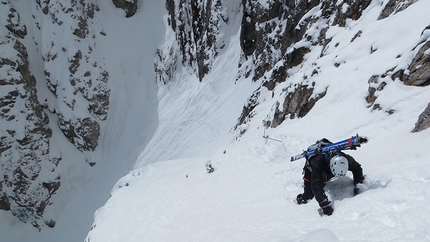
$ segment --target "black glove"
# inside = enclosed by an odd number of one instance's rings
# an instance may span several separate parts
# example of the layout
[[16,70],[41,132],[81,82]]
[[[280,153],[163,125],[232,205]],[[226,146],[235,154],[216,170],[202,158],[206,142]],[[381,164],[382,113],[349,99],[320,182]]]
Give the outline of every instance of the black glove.
[[365,178],[366,177],[362,176],[356,179],[354,179],[354,196],[357,195],[359,195],[357,194],[361,191],[360,190],[357,186],[357,184],[363,184]]
[[354,196],[358,195],[359,191],[359,189],[355,184],[354,189]]
[[302,194],[298,194],[296,200],[298,204],[305,204],[311,199],[306,199],[304,195]]
[[323,214],[328,215],[328,216],[332,215],[334,210],[332,206],[332,203],[327,199],[323,200],[320,204],[320,206],[322,210]]
[[365,178],[363,175],[360,177],[354,177],[354,186],[360,183],[363,183]]

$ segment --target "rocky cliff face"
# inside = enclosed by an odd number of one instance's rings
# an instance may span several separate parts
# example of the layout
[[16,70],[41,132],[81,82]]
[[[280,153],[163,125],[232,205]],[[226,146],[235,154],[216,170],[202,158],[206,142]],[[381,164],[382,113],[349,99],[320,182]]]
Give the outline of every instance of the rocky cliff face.
[[[62,160],[61,151],[52,147],[53,125],[57,125],[67,139],[80,151],[93,151],[98,145],[98,138],[100,134],[100,125],[107,117],[110,91],[107,85],[109,75],[98,58],[92,51],[97,48],[95,39],[105,33],[97,31],[94,15],[99,10],[96,4],[87,1],[72,1],[67,4],[62,1],[37,1],[32,4],[33,23],[23,21],[22,17],[15,7],[15,1],[0,1],[0,47],[2,55],[0,61],[0,149],[1,168],[0,175],[0,209],[9,210],[22,221],[39,228],[44,225],[51,227],[55,226],[55,220],[44,216],[45,207],[50,205],[50,199],[61,186],[61,175],[56,168]],[[31,66],[43,66],[43,73],[44,79],[36,79]],[[35,48],[39,56],[31,60],[40,59],[39,63],[30,63],[28,48]],[[40,87],[50,91],[51,95]]]
[[[61,174],[56,170],[62,159],[61,150],[53,150],[52,145],[53,130],[59,130],[80,152],[92,152],[97,148],[101,125],[107,118],[109,107],[109,73],[97,51],[97,41],[107,35],[95,18],[100,9],[94,1],[84,0],[63,1],[59,0],[37,0],[31,3],[32,20],[25,23],[14,5],[18,1],[2,0],[0,4],[0,87],[0,166],[0,209],[9,210],[22,221],[30,223],[39,228],[44,224],[50,227],[55,226],[55,220],[44,216],[44,210],[61,185]],[[315,62],[304,66],[307,55],[312,54],[320,58],[326,56],[328,46],[337,47],[340,43],[332,43],[332,37],[327,36],[328,29],[333,26],[344,28],[352,21],[358,21],[371,4],[372,0],[320,0],[277,1],[225,0],[165,0],[169,27],[166,34],[175,36],[175,42],[165,43],[166,47],[157,51],[154,66],[157,81],[161,86],[174,80],[174,73],[180,68],[194,74],[203,83],[216,58],[226,45],[222,29],[232,24],[231,15],[241,15],[240,34],[241,59],[237,69],[237,80],[250,77],[259,86],[250,96],[238,118],[236,128],[242,133],[247,131],[242,126],[254,117],[254,109],[261,103],[260,97],[262,92],[272,92],[273,106],[264,122],[264,126],[275,128],[285,120],[303,117],[325,96],[329,87],[319,88],[316,80],[322,69]],[[397,110],[387,110],[378,103],[378,94],[383,92],[387,83],[399,80],[405,84],[422,88],[430,85],[430,26],[422,30],[419,42],[411,52],[413,56],[408,67],[394,65],[388,70],[368,77],[369,88],[366,100],[370,110],[382,110],[390,114]],[[414,4],[415,0],[389,0],[378,2],[380,20],[396,14]],[[112,5],[123,10],[125,17],[132,18],[139,10],[139,4],[145,4],[136,0],[112,0]],[[418,132],[430,127],[429,106],[417,119],[413,132]],[[30,66],[42,66],[41,73],[32,73]],[[30,48],[39,56],[30,60],[28,52]],[[350,43],[361,37],[362,32],[358,30]],[[338,67],[345,62],[335,60],[333,66]],[[371,47],[369,52],[376,52],[378,48]]]
[[[0,132],[1,145],[0,149],[1,161],[0,187],[1,191],[0,209],[9,210],[23,222],[30,222],[35,226],[39,226],[37,220],[41,218],[50,198],[60,186],[60,176],[54,172],[61,157],[51,157],[50,152],[50,139],[53,132],[48,125],[49,119],[37,97],[36,81],[29,69],[28,56],[27,50],[21,41],[27,34],[27,27],[20,22],[20,17],[16,10],[8,2],[2,2],[1,6],[2,26],[7,28],[3,35],[0,47],[6,55],[2,55],[0,61],[2,70],[0,80],[1,89],[0,94],[0,120],[2,128]],[[49,176],[40,177],[41,170],[49,170]],[[54,226],[54,222],[50,220],[44,220],[48,226]]]
[[[319,56],[324,57],[326,46],[331,42],[331,38],[326,37],[326,31],[332,26],[345,27],[346,22],[359,20],[363,13],[370,4],[371,0],[359,0],[355,1],[300,1],[284,3],[275,2],[265,6],[249,1],[242,1],[244,8],[244,19],[242,23],[242,47],[244,54],[253,60],[252,64],[245,67],[250,72],[254,80],[263,79],[263,86],[272,91],[278,83],[285,82],[289,76],[295,74],[294,67],[299,66],[303,63],[304,55],[310,52],[309,46],[320,46],[322,51]],[[308,76],[303,76],[303,82],[296,83],[285,90],[283,96],[274,106],[274,112],[268,116],[266,126],[275,127],[282,123],[285,118],[295,118],[305,116],[318,100],[325,96],[325,92],[315,93],[312,87],[316,84],[307,82]],[[418,44],[415,56],[407,71],[399,70],[392,74],[392,80],[398,77],[407,85],[426,86],[429,81],[428,73],[430,69],[428,65],[428,40],[427,29],[423,33],[423,42]],[[390,1],[385,4],[378,19],[382,19],[402,11],[416,1]],[[252,96],[240,117],[238,125],[246,121],[246,117],[252,118],[252,110],[256,103]],[[381,91],[383,88],[383,84],[376,88],[372,85],[377,82],[373,76],[370,81],[368,101],[372,106],[376,98],[374,94],[376,90]],[[318,75],[320,69],[315,66],[311,76]],[[317,10],[319,14],[310,16],[309,12]],[[423,122],[421,117],[416,124],[421,127]],[[351,41],[360,36],[360,30]],[[314,31],[315,26],[319,26],[318,31]],[[246,21],[250,18],[254,21]],[[335,62],[335,66],[341,64]],[[413,130],[421,129],[417,127]]]
[[201,82],[204,77],[211,69],[214,60],[217,56],[219,52],[225,45],[224,41],[220,37],[220,27],[229,23],[225,7],[221,0],[210,1],[204,0],[193,0],[189,1],[183,0],[166,0],[166,8],[168,12],[168,23],[171,29],[170,32],[176,36],[176,43],[170,43],[169,50],[165,54],[158,50],[156,59],[155,68],[157,75],[157,81],[161,83],[168,83],[172,78],[172,74],[176,69],[179,63],[191,72],[196,73]]
[[[98,145],[98,138],[100,134],[100,121],[106,120],[109,102],[109,95],[110,91],[107,85],[109,74],[104,68],[96,53],[93,53],[96,48],[96,38],[105,35],[103,31],[98,32],[97,24],[94,20],[94,16],[99,9],[94,3],[83,1],[72,1],[70,5],[66,5],[60,1],[37,1],[35,19],[35,23],[44,34],[41,40],[35,40],[36,45],[40,48],[43,60],[46,85],[55,97],[55,105],[48,104],[50,111],[55,113],[58,118],[58,125],[66,137],[81,151],[93,151]],[[44,31],[44,27],[51,30],[52,32]],[[58,32],[63,36],[58,38]]]
[[[274,105],[265,122],[265,126],[275,128],[287,118],[297,118],[304,117],[320,99],[325,96],[327,89],[315,91],[315,81],[310,81],[322,71],[315,63],[311,66],[303,66],[305,55],[316,49],[320,49],[319,58],[326,56],[326,49],[329,44],[336,46],[340,43],[331,43],[332,38],[326,36],[327,30],[333,26],[344,28],[348,22],[359,20],[370,5],[371,0],[337,1],[332,0],[322,1],[315,0],[305,1],[258,1],[242,0],[240,4],[242,17],[240,33],[240,44],[242,51],[242,59],[238,66],[237,78],[250,77],[261,85],[250,97],[238,120],[237,128],[254,117],[253,109],[259,104],[260,91],[280,92],[276,90],[280,83],[290,82],[281,92]],[[212,61],[222,49],[223,44],[218,33],[221,25],[229,23],[226,12],[234,10],[228,8],[229,1],[197,1],[167,0],[168,20],[172,32],[176,37],[177,43],[170,43],[170,51],[159,52],[155,67],[158,82],[165,84],[173,78],[173,74],[179,64],[190,67],[202,82],[205,75],[211,68]],[[366,99],[372,109],[377,110],[381,107],[376,103],[377,93],[383,90],[385,80],[388,76],[392,81],[398,78],[407,85],[424,86],[429,85],[429,33],[428,26],[421,35],[422,42],[415,47],[413,60],[407,69],[396,68],[396,66],[381,75],[369,77],[369,94]],[[410,7],[416,0],[390,0],[381,2],[378,6],[380,10],[379,21]],[[428,109],[420,117],[414,131],[422,130],[428,127]],[[311,74],[303,76],[299,82],[291,82],[291,78],[305,68],[312,68]],[[358,31],[350,42],[360,37],[362,32]],[[338,68],[342,63],[338,62],[333,65]],[[385,110],[390,113],[396,110]]]

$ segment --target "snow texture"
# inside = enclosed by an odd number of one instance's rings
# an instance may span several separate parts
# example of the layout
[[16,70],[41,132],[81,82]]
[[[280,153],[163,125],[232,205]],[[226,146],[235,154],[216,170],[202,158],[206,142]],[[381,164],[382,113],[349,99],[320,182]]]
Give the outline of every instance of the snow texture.
[[[327,93],[304,118],[287,120],[275,129],[264,130],[262,122],[270,111],[281,88],[277,88],[274,93],[262,91],[252,120],[240,128],[247,131],[241,136],[231,130],[247,97],[258,86],[245,77],[233,84],[240,56],[238,35],[240,31],[238,23],[231,23],[227,31],[233,33],[224,53],[217,58],[211,72],[205,77],[202,84],[196,85],[198,78],[177,72],[174,82],[159,87],[159,125],[153,138],[141,154],[134,169],[116,184],[107,203],[96,212],[92,230],[88,234],[87,241],[312,241],[430,241],[430,211],[427,207],[430,197],[429,155],[426,151],[429,130],[411,134],[416,118],[427,106],[430,89],[406,86],[398,80],[390,81],[377,98],[383,111],[372,111],[365,102],[368,86],[367,80],[373,75],[382,74],[394,66],[406,68],[413,55],[413,49],[420,40],[420,34],[430,21],[425,9],[430,9],[429,1],[419,1],[403,11],[382,20],[377,19],[386,1],[373,1],[358,21],[348,21],[345,28],[332,26],[326,35],[333,38],[324,51],[325,55],[319,59],[320,50],[314,47],[288,83],[300,82],[303,76],[311,76],[312,66],[319,66],[320,73],[314,79],[317,89],[323,90],[328,87]],[[337,142],[357,133],[369,137],[370,141],[355,151],[349,151],[363,166],[368,189],[353,198],[352,175],[332,182],[326,186],[327,194],[334,203],[335,213],[331,216],[320,217],[317,212],[318,205],[314,200],[305,205],[297,205],[294,201],[296,195],[302,192],[302,160],[290,163],[288,157],[299,153],[310,144],[323,137]],[[359,30],[361,36],[351,41]],[[314,25],[316,35],[321,26]],[[264,139],[262,135],[268,135],[271,139]],[[386,110],[396,110],[391,115]],[[307,33],[312,36],[310,28]]]
[[[99,42],[110,75],[110,114],[101,130],[100,147],[88,158],[98,163],[90,172],[75,163],[58,168],[69,172],[65,177],[70,183],[61,187],[55,203],[61,204],[50,212],[58,220],[55,229],[37,232],[22,224],[9,213],[0,211],[0,231],[5,241],[82,241],[93,242],[128,241],[286,241],[297,242],[322,241],[430,241],[430,166],[427,148],[430,135],[430,129],[415,133],[411,132],[419,115],[429,104],[430,88],[406,86],[398,80],[388,82],[383,92],[379,92],[377,100],[383,110],[373,110],[367,107],[368,81],[371,76],[383,74],[391,68],[407,68],[414,55],[414,48],[421,40],[420,34],[430,22],[430,1],[420,0],[404,10],[381,20],[376,20],[388,0],[373,1],[358,21],[348,20],[345,27],[331,26],[326,35],[333,38],[325,50],[322,58],[320,46],[312,46],[303,63],[294,69],[287,82],[281,84],[272,92],[262,89],[252,119],[237,129],[233,129],[248,98],[260,85],[249,77],[237,78],[237,69],[241,56],[240,39],[240,18],[233,17],[242,10],[238,0],[229,2],[230,23],[219,29],[226,46],[214,61],[210,72],[200,82],[196,75],[180,68],[175,71],[170,82],[156,85],[154,70],[154,58],[157,48],[163,53],[169,53],[173,37],[166,23],[164,1],[145,1],[134,17],[126,19],[111,3],[99,1],[101,11],[97,17],[110,37]],[[320,217],[317,212],[318,205],[314,200],[304,205],[297,205],[293,200],[302,190],[302,176],[303,160],[290,162],[288,158],[301,152],[318,139],[325,137],[335,142],[356,134],[369,137],[369,142],[356,150],[348,152],[362,165],[369,187],[365,192],[352,197],[351,175],[333,182],[325,188],[335,208],[333,216]],[[315,94],[327,89],[327,93],[304,118],[287,119],[275,129],[265,129],[263,123],[282,94],[282,89],[301,81],[317,67],[320,72],[308,82],[315,81]],[[309,36],[316,35],[320,27],[316,24],[307,30]],[[58,146],[72,146],[63,139],[58,138]],[[71,159],[76,153],[66,152],[63,157]],[[130,32],[130,26],[134,26],[132,38],[125,38]],[[271,1],[258,0],[263,6]],[[360,30],[361,36],[351,41]],[[88,154],[77,154],[80,159]],[[314,9],[310,14],[319,15]],[[307,44],[300,41],[297,46]]]

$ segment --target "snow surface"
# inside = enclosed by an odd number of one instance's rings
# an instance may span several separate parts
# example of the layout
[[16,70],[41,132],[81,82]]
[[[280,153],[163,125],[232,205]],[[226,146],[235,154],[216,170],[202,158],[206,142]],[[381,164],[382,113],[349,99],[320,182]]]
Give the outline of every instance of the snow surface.
[[[166,27],[162,21],[166,12],[163,1],[141,1],[137,15],[129,19],[121,18],[123,14],[110,3],[99,1],[102,15],[97,14],[109,35],[99,43],[104,51],[112,90],[110,113],[102,130],[101,147],[90,158],[99,164],[89,170],[76,163],[62,168],[70,171],[70,186],[63,183],[54,202],[61,205],[51,212],[58,216],[56,228],[38,233],[34,228],[23,225],[8,212],[0,212],[2,241],[83,241],[86,235],[88,242],[133,241],[396,241],[430,241],[430,164],[427,150],[430,130],[411,133],[418,116],[429,103],[430,88],[406,87],[399,81],[389,81],[383,92],[379,92],[377,102],[384,108],[380,111],[371,111],[365,102],[368,86],[367,80],[373,75],[382,74],[396,65],[406,67],[415,52],[411,49],[424,38],[419,34],[430,22],[430,0],[421,0],[403,11],[384,20],[375,21],[386,1],[373,1],[360,20],[349,22],[346,28],[332,27],[328,33],[334,37],[321,59],[316,46],[288,82],[280,84],[274,93],[262,90],[253,120],[239,128],[247,132],[241,136],[233,129],[248,97],[260,84],[244,78],[236,80],[237,68],[240,57],[240,18],[235,19],[221,31],[232,35],[223,37],[226,41],[226,48],[215,61],[212,70],[201,83],[185,70],[177,73],[174,81],[165,86],[156,87],[152,71],[155,49],[171,39],[163,39]],[[348,152],[360,162],[371,185],[368,191],[353,198],[348,186],[350,177],[332,182],[328,194],[334,202],[335,213],[329,217],[320,217],[317,212],[318,205],[314,200],[305,205],[297,205],[293,200],[302,190],[301,173],[304,161],[289,162],[290,156],[298,154],[310,144],[323,137],[336,141],[357,134],[369,136],[370,142],[355,151]],[[281,88],[302,81],[305,75],[310,76],[314,66],[320,67],[320,73],[309,81],[316,81],[316,91],[327,89],[327,93],[304,118],[285,121],[275,129],[264,130],[262,124],[278,99],[282,99]],[[241,11],[239,4],[231,4],[230,15]],[[350,42],[359,29],[363,32],[355,41]],[[114,187],[109,197],[109,192],[115,182],[130,170]],[[263,134],[280,141],[263,139]],[[59,139],[59,145],[67,145],[67,141]],[[396,110],[391,116],[386,113],[389,109]],[[379,49],[371,55],[370,48]],[[126,38],[132,32],[136,38]],[[337,69],[333,63],[342,63]]]
[[[93,226],[86,241],[317,241],[430,241],[430,210],[428,206],[430,199],[430,156],[427,151],[430,130],[417,133],[411,133],[418,116],[428,104],[430,89],[404,86],[400,81],[389,81],[377,100],[383,110],[373,112],[365,101],[368,85],[367,81],[372,75],[382,74],[395,66],[406,68],[415,53],[413,49],[421,40],[420,33],[430,22],[426,9],[430,9],[430,2],[421,0],[402,12],[380,21],[376,20],[386,1],[373,1],[360,20],[348,22],[346,28],[332,27],[327,34],[333,37],[322,58],[318,58],[320,51],[313,49],[303,64],[285,85],[301,81],[304,75],[311,76],[312,65],[320,67],[320,72],[312,81],[316,82],[316,90],[323,90],[328,87],[327,93],[304,118],[284,121],[277,129],[264,130],[262,123],[272,108],[281,88],[277,87],[274,94],[262,91],[253,120],[240,128],[248,130],[241,138],[233,129],[248,95],[259,86],[248,79],[235,80],[240,55],[238,22],[231,24],[228,31],[234,33],[225,51],[217,60],[212,70],[200,85],[195,77],[179,72],[175,82],[159,88],[159,111],[160,123],[154,136],[137,161],[135,168],[116,184],[107,203],[96,212]],[[350,153],[361,163],[370,186],[368,190],[356,197],[352,197],[351,176],[334,181],[326,187],[328,195],[334,203],[335,213],[329,217],[320,217],[317,212],[318,204],[314,201],[304,205],[294,203],[295,196],[303,191],[301,175],[304,160],[289,162],[290,156],[297,154],[319,138],[326,137],[333,141],[344,139],[356,133],[370,137],[369,143]],[[362,37],[350,41],[360,29]],[[277,140],[264,139],[263,134]],[[333,63],[341,63],[338,68]],[[396,111],[389,115],[391,109]]]

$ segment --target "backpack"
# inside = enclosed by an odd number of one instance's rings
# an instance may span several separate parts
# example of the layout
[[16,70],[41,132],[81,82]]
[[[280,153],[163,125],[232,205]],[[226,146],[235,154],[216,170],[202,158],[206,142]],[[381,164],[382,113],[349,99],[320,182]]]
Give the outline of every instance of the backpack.
[[[325,138],[323,138],[321,139],[316,141],[316,143],[311,145],[307,148],[307,152],[308,151],[316,150],[317,152],[314,153],[314,155],[320,152],[318,152],[318,151],[322,146],[326,146],[327,145],[332,144],[332,142]],[[308,159],[313,156],[313,155],[311,156],[307,156],[306,159]]]
[[[325,138],[323,138],[321,139],[316,141],[316,143],[309,146],[307,149],[308,153],[309,151],[318,150],[310,156],[306,155],[305,159],[306,158],[305,166],[312,172],[312,169],[310,164],[309,161],[310,158],[317,154],[321,154],[318,151],[321,147],[327,145],[332,144],[332,142]],[[327,154],[325,154],[327,161]]]

